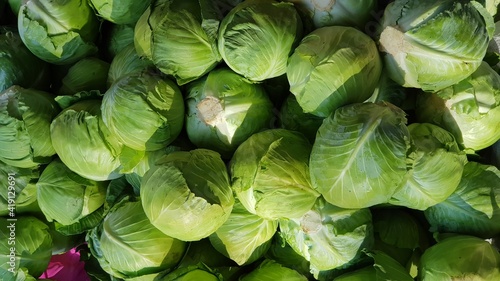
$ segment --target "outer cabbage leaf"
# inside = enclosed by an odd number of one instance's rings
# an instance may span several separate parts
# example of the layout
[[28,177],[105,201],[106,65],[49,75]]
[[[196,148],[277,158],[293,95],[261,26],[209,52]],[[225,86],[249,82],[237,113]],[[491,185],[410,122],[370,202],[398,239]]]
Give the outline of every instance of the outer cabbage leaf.
[[282,75],[286,72],[287,59],[295,46],[302,36],[302,23],[298,13],[291,3],[261,0],[249,0],[239,4],[229,12],[221,22],[218,40],[218,48],[221,55],[227,65],[236,72],[252,81],[261,81]]
[[310,182],[308,162],[311,146],[307,139],[300,133],[283,129],[270,129],[253,135],[240,145],[231,159],[230,167],[232,187],[237,197],[249,212],[270,220],[282,218],[299,218],[310,209],[319,195],[311,186]]
[[141,182],[140,193],[141,199],[147,216],[153,225],[169,236],[185,241],[195,241],[207,237],[218,229],[229,217],[234,203],[234,199],[225,165],[218,153],[204,149],[197,149],[189,152],[179,151],[171,153],[157,162],[155,167],[151,168],[144,176]]
[[367,35],[352,27],[332,26],[317,29],[305,36],[289,58],[286,72],[290,85],[290,92],[294,94],[299,104],[305,112],[321,117],[326,117],[336,109],[341,106],[352,103],[365,101],[373,92],[378,82],[381,73],[382,63],[375,42]]
[[198,147],[212,149],[220,153],[226,158],[230,157],[240,144],[253,134],[269,127],[273,116],[273,106],[264,89],[261,85],[252,83],[228,68],[220,68],[210,72],[207,76],[188,85],[188,95],[186,99],[187,108],[186,119],[186,130],[190,141]]
[[[263,246],[268,246],[271,239],[276,232],[278,226],[278,222],[264,219],[254,214],[248,212],[242,204],[238,202],[234,205],[232,212],[226,221],[209,237],[212,244],[217,250],[230,258],[239,265],[246,264],[255,261],[266,252],[257,250]],[[262,247],[266,250],[269,247]],[[258,251],[258,255],[253,254]]]
[[461,180],[455,192],[443,202],[429,208],[424,213],[431,226],[431,231],[444,232],[449,232],[473,235],[480,237],[489,238],[500,235],[500,172],[496,167],[475,162],[468,162],[465,166]]
[[0,49],[2,53],[0,57],[0,92],[12,86],[17,85],[27,88],[45,89],[48,85],[49,80],[49,65],[31,53],[26,47],[22,41],[16,29],[2,26],[0,29]]
[[369,209],[343,209],[332,205],[319,198],[313,208],[300,218],[296,219],[281,219],[279,222],[279,227],[281,234],[290,246],[307,260],[310,261],[310,270],[317,278],[319,271],[329,270],[348,266],[355,263],[361,258],[363,249],[369,249],[373,243],[373,230],[371,213]]
[[322,194],[329,203],[345,208],[362,208],[388,202],[402,181],[406,173],[406,154],[409,147],[410,134],[405,124],[406,120],[405,113],[400,109],[388,103],[366,103],[348,105],[340,108],[333,114],[326,118],[319,129],[311,154],[310,163],[311,178],[313,187]]
[[451,195],[458,186],[461,178],[464,166],[467,161],[465,153],[460,150],[452,134],[445,130],[437,126],[426,123],[421,124],[417,123],[413,123],[408,126],[411,135],[412,143],[408,158],[410,168],[402,184],[393,195],[389,202],[394,205],[398,205],[420,210],[424,210],[443,201]]
[[12,86],[0,94],[0,160],[9,165],[22,168],[32,168],[42,164],[50,162],[51,157],[56,153],[50,135],[50,124],[60,110],[53,97],[48,93],[32,89],[27,89],[17,86]]
[[420,88],[427,91],[436,91],[455,84],[471,75],[480,65],[485,53],[494,28],[493,18],[480,4],[474,1],[397,0],[386,7],[382,21],[382,31],[380,35],[379,44],[390,77],[402,86]]
[[484,240],[476,237],[470,236],[460,235],[445,239],[426,250],[422,256],[419,268],[420,280],[424,281],[445,280],[468,280],[481,281],[500,280],[500,253],[491,244]]
[[40,168],[30,169],[19,168],[7,165],[0,161],[0,190],[5,191],[0,196],[0,216],[9,216],[9,212],[18,215],[27,212],[38,210],[37,201],[37,192],[36,183],[40,175]]
[[[0,223],[3,227],[0,230],[0,240],[4,242],[0,244],[0,268],[7,270],[11,268],[20,269],[25,268],[31,276],[39,276],[44,272],[48,265],[52,255],[52,238],[49,231],[49,227],[42,221],[32,216],[18,216],[15,222],[5,218],[0,218]],[[14,261],[11,265],[11,253],[13,253]],[[14,241],[15,245],[10,241]],[[14,247],[14,251],[10,250]]]
[[53,141],[53,145],[59,157],[66,166],[74,172],[85,178],[100,181],[113,179],[122,176],[118,172],[121,165],[119,158],[123,145],[110,132],[102,120],[100,107],[102,101],[90,99],[77,102],[63,110],[53,121],[50,127],[51,137]]

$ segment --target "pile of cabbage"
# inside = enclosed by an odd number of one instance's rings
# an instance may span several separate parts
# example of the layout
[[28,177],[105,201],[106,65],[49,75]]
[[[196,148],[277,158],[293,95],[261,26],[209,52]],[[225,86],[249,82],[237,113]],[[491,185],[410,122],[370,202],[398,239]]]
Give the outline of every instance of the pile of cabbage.
[[[193,0],[4,0],[0,2],[0,280],[129,280],[133,281],[188,280],[273,280],[500,280],[500,27],[497,7],[500,1],[434,0],[357,1]],[[81,260],[49,272],[68,253],[78,254]]]

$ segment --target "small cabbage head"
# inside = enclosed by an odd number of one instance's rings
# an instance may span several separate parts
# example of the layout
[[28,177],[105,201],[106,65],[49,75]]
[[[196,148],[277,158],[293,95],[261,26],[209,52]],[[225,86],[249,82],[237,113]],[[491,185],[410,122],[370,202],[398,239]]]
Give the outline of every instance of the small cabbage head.
[[255,134],[242,143],[235,152],[230,162],[230,168],[232,187],[238,199],[249,212],[266,219],[275,220],[281,218],[295,218],[300,217],[305,213],[310,210],[319,195],[311,186],[310,182],[308,161],[311,150],[311,143],[300,133],[283,129],[270,129]]
[[97,52],[97,48],[94,42],[99,33],[99,22],[88,2],[79,0],[53,1],[31,0],[23,3],[18,16],[18,26],[20,35],[22,40],[28,49],[35,55],[41,59],[54,64],[71,64],[87,56]]
[[145,35],[137,35],[145,45],[141,44],[143,51],[150,44],[152,60],[159,70],[166,74],[173,76],[180,86],[195,80],[204,75],[214,68],[221,59],[216,43],[219,24],[218,12],[213,1],[204,0],[200,1],[194,0],[161,0],[151,6],[151,13],[146,22],[141,22],[145,29],[151,28],[151,36]]
[[362,250],[372,247],[373,241],[373,231],[371,211],[367,208],[359,209],[344,209],[330,204],[322,199],[318,199],[315,205],[307,212],[302,217],[293,219],[281,219],[279,222],[279,228],[281,235],[290,246],[298,253],[310,262],[310,268],[312,273],[317,277],[320,271],[322,271],[345,267],[349,265],[354,264],[363,256]]
[[122,48],[114,57],[110,65],[106,83],[108,88],[110,87],[121,78],[125,76],[146,71],[154,67],[153,63],[149,60],[142,58],[138,55],[136,50],[134,44],[130,44]]
[[71,225],[90,215],[103,206],[105,199],[108,182],[104,181],[99,182],[87,179],[80,176],[72,171],[58,159],[55,159],[44,169],[37,183],[37,198],[39,206],[48,221],[56,221],[63,225]]
[[480,150],[490,146],[500,139],[500,130],[498,129],[500,117],[500,75],[493,70],[487,63],[483,62],[472,75],[456,84],[435,93],[419,93],[417,97],[416,110],[415,110],[417,118],[420,122],[427,122],[436,124],[447,130],[453,134],[460,145],[469,150]]
[[109,88],[104,95],[101,107],[103,121],[112,133],[126,146],[135,150],[144,151],[158,150],[167,146],[180,134],[184,121],[184,103],[182,94],[178,86],[170,80],[148,71],[129,74],[123,77]]
[[427,209],[424,213],[431,226],[431,231],[436,232],[449,232],[465,234],[486,238],[490,238],[500,235],[500,172],[495,166],[480,164],[476,162],[468,162],[465,166],[461,180],[455,192],[448,197],[444,202],[433,206]]
[[103,270],[115,277],[126,279],[148,275],[157,273],[174,268],[182,258],[185,252],[187,247],[186,243],[165,234],[152,225],[145,213],[142,205],[140,201],[135,202],[124,199],[114,206],[106,216],[100,225],[88,233],[87,238],[91,252],[97,259]]
[[16,29],[7,27],[0,27],[0,50],[2,50],[2,54],[0,57],[0,92],[12,86],[17,85],[27,88],[45,89],[49,80],[49,73],[48,64],[31,53],[26,47],[22,41]]
[[[31,216],[17,216],[15,223],[4,217],[0,217],[0,238],[3,243],[0,243],[0,270],[8,270],[12,268],[26,270],[31,276],[41,276],[46,269],[50,261],[52,254],[52,237],[50,233],[48,225],[36,218]],[[14,245],[8,241],[15,241]],[[14,251],[10,250],[14,247]]]
[[53,121],[50,126],[50,134],[53,141],[54,148],[62,162],[71,170],[76,173],[85,178],[97,181],[111,180],[122,176],[119,172],[121,164],[119,158],[123,146],[115,136],[110,131],[103,122],[101,115],[101,100],[97,99],[80,100],[65,108]]
[[218,153],[205,149],[197,149],[190,151],[174,151],[158,161],[143,177],[140,188],[140,195],[145,212],[152,224],[164,233],[172,237],[185,241],[196,241],[209,236],[217,230],[229,217],[234,204],[234,199],[225,164]]
[[241,203],[237,201],[234,206],[230,215],[224,224],[217,229],[209,238],[211,243],[217,251],[228,257],[239,265],[249,264],[262,257],[269,248],[271,240],[276,232],[278,225],[277,220],[268,220],[260,217],[247,211]]
[[132,25],[135,24],[144,11],[150,6],[151,0],[143,0],[139,1],[133,0],[90,0],[90,3],[96,12],[98,16],[108,21],[112,22],[116,24],[128,24]]
[[228,13],[221,23],[218,40],[218,49],[225,62],[231,69],[252,81],[261,81],[282,75],[286,72],[287,59],[295,46],[302,36],[302,23],[299,15],[294,6],[290,3],[262,0],[248,0],[239,4]]
[[328,0],[288,0],[285,2],[291,2],[295,4],[297,8],[303,11],[312,21],[315,28],[319,28],[325,26],[351,26],[364,30],[366,24],[372,17],[371,13],[377,9],[377,0],[338,0],[334,1]]
[[56,154],[56,150],[54,149],[50,133],[50,125],[52,121],[60,111],[60,108],[54,100],[54,97],[48,93],[32,89],[27,89],[17,86],[13,86],[0,93],[0,160],[9,165],[21,168],[32,168],[50,162],[52,156]]
[[482,5],[475,1],[419,0],[397,0],[386,6],[382,20],[382,29],[379,39],[379,47],[390,77],[399,84],[407,87],[420,88],[426,91],[436,91],[453,85],[468,77],[478,68],[485,54],[494,29],[493,18]]
[[186,102],[187,106],[186,121],[186,130],[190,141],[198,147],[212,149],[229,158],[240,144],[253,134],[269,127],[273,116],[273,106],[264,89],[260,84],[254,84],[228,68],[220,68],[210,72],[207,76],[188,85]]
[[297,101],[305,112],[321,117],[326,117],[337,108],[347,104],[364,101],[370,97],[377,85],[381,74],[382,64],[375,42],[367,35],[353,27],[330,26],[317,29],[305,36],[288,60],[286,72],[290,86],[290,92],[296,96]]
[[63,77],[61,82],[62,84],[58,92],[59,95],[73,95],[79,92],[84,91],[98,90],[103,92],[107,89],[106,83],[110,67],[109,63],[94,57],[88,57],[80,60],[69,68],[67,74]]
[[117,54],[127,46],[134,43],[134,33],[135,25],[119,24],[112,24],[110,22],[105,30],[101,31],[104,37],[105,35],[105,56],[108,60],[112,60]]
[[388,202],[394,193],[401,184],[407,172],[406,154],[410,146],[410,134],[406,125],[407,120],[404,111],[391,104],[384,102],[380,103],[358,103],[345,106],[338,109],[326,119],[320,127],[312,149],[310,160],[310,170],[312,185],[330,203],[345,208],[364,208]]
[[424,210],[445,200],[453,193],[458,186],[461,179],[464,166],[467,161],[466,153],[461,151],[453,135],[447,131],[435,125],[427,123],[413,123],[408,126],[411,138],[411,147],[409,151],[407,160],[409,169],[402,184],[392,196],[389,203],[419,210]]
[[482,239],[476,237],[463,235],[459,235],[441,240],[435,245],[427,249],[423,254],[420,261],[419,272],[419,280],[425,281],[444,280],[466,280],[483,281],[500,280],[500,253],[488,242]]
[[307,281],[308,279],[304,276],[295,270],[284,266],[274,261],[269,259],[265,259],[254,269],[249,273],[239,278],[240,281]]

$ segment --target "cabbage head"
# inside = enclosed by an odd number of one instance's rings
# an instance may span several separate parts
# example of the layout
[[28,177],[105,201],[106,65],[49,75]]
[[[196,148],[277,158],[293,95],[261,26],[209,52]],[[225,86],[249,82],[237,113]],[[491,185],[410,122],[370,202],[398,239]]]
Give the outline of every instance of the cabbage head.
[[366,34],[352,27],[330,26],[317,29],[305,36],[289,58],[286,73],[290,86],[290,91],[296,98],[303,111],[321,117],[326,117],[337,108],[344,105],[357,102],[362,102],[369,98],[377,86],[381,74],[382,64],[375,42]]
[[69,68],[67,74],[63,77],[61,82],[62,84],[58,92],[58,95],[72,95],[82,91],[88,91],[95,90],[106,91],[106,83],[110,66],[109,63],[95,57],[86,57],[77,62]]
[[107,79],[106,83],[108,88],[123,77],[129,75],[133,73],[138,73],[154,67],[153,63],[149,60],[140,57],[137,52],[133,43],[131,43],[121,49],[114,57],[109,67],[109,71],[107,75]]
[[35,0],[23,1],[18,16],[18,26],[20,35],[22,40],[28,49],[35,55],[41,59],[53,64],[71,64],[85,57],[97,52],[97,48],[94,43],[99,33],[99,22],[88,2],[79,0],[53,1]]
[[69,169],[85,178],[97,181],[103,181],[117,178],[122,176],[119,172],[121,164],[119,157],[121,153],[123,146],[116,137],[112,134],[103,121],[101,115],[101,100],[97,99],[80,100],[66,108],[53,120],[50,126],[50,133],[55,151],[61,160]]
[[465,234],[486,238],[491,238],[500,235],[500,171],[494,166],[482,164],[475,162],[468,162],[465,166],[461,180],[455,192],[449,196],[446,200],[425,210],[424,214],[431,226],[431,231],[436,232],[449,232]]
[[500,117],[500,75],[496,72],[484,61],[472,75],[454,85],[433,93],[418,93],[415,113],[419,122],[427,122],[436,124],[447,130],[453,134],[459,144],[468,150],[480,150],[490,146],[500,139],[500,130],[498,129]]
[[338,0],[334,1],[326,0],[286,0],[286,2],[291,2],[295,4],[297,8],[301,10],[308,18],[310,18],[315,28],[319,28],[325,26],[349,26],[356,27],[363,30],[368,21],[372,19],[372,12],[376,10],[377,6],[377,0]]
[[191,142],[199,147],[212,149],[224,156],[229,158],[239,145],[249,137],[255,133],[270,127],[273,114],[273,106],[264,89],[260,84],[254,84],[228,68],[220,68],[210,72],[207,76],[188,85],[186,102],[187,106],[186,121],[186,131]]
[[373,244],[373,231],[371,211],[367,208],[359,209],[344,209],[330,204],[319,198],[314,206],[300,218],[288,219],[279,219],[279,228],[281,235],[290,246],[298,253],[310,262],[310,268],[312,273],[317,277],[319,272],[339,268],[343,268],[359,261],[363,254],[362,250],[369,249]]
[[90,215],[103,206],[105,199],[108,182],[104,181],[99,182],[87,179],[80,176],[72,171],[58,159],[55,159],[44,169],[37,183],[37,197],[38,205],[49,222],[56,221],[63,225],[69,225],[79,222],[81,219]]
[[237,73],[252,81],[261,81],[282,75],[286,72],[287,59],[295,46],[302,36],[302,24],[299,14],[291,3],[263,0],[247,0],[239,4],[230,11],[221,22],[218,39],[218,49],[226,64]]
[[[155,2],[151,7],[150,15],[146,22],[142,18],[141,25],[146,33],[149,26],[151,34],[137,35],[139,45],[146,53],[151,52],[152,60],[159,70],[166,74],[173,76],[180,86],[199,78],[214,68],[221,59],[216,43],[219,24],[220,19],[214,1],[202,0],[161,0]],[[150,45],[151,50],[147,52],[147,45]]]
[[151,0],[143,0],[139,1],[133,0],[90,0],[90,3],[96,12],[97,15],[108,21],[112,22],[116,24],[135,24],[144,11],[148,8],[151,3]]
[[228,218],[209,238],[211,243],[217,251],[228,257],[239,265],[249,264],[262,257],[269,248],[271,240],[277,231],[278,223],[276,220],[268,220],[260,217],[247,211],[241,203],[237,201],[234,206],[231,213]]
[[458,235],[440,241],[435,245],[427,249],[421,257],[419,269],[419,280],[425,281],[444,280],[466,280],[483,281],[500,280],[500,253],[488,242],[482,239],[472,236],[462,235]]
[[407,172],[406,154],[410,146],[410,134],[406,125],[407,120],[404,111],[389,103],[358,103],[345,106],[338,109],[324,120],[317,133],[316,140],[313,145],[310,160],[310,170],[312,185],[329,203],[344,208],[364,208],[388,202],[394,193],[401,184]]
[[229,217],[234,204],[234,199],[225,164],[218,153],[205,149],[196,149],[191,151],[178,151],[170,153],[156,163],[143,177],[140,188],[140,195],[145,212],[152,224],[164,233],[172,237],[185,241],[196,241],[206,237],[215,232]]
[[424,210],[445,200],[453,193],[458,186],[461,179],[464,166],[467,161],[465,152],[461,151],[453,135],[447,131],[435,125],[427,123],[413,123],[408,126],[411,138],[411,147],[409,151],[407,161],[410,168],[409,169],[402,184],[392,196],[389,203],[419,210]]
[[148,151],[164,148],[174,140],[181,132],[184,120],[184,103],[181,91],[175,83],[154,73],[146,71],[133,73],[122,78],[111,86],[105,93],[101,104],[102,119],[112,134],[126,146],[135,150]]
[[388,72],[391,79],[406,87],[420,88],[426,91],[437,91],[455,84],[471,75],[479,66],[485,54],[494,29],[493,18],[482,5],[475,1],[423,0],[397,0],[386,6],[382,20],[382,30],[378,42]]
[[255,134],[242,143],[235,152],[230,162],[230,168],[232,187],[238,199],[249,212],[270,220],[275,220],[281,218],[295,218],[300,217],[305,213],[310,210],[319,195],[311,186],[310,182],[308,161],[311,149],[311,143],[300,133],[283,129],[270,129]]
[[87,234],[87,239],[91,252],[97,259],[101,267],[109,274],[115,277],[126,279],[157,273],[174,268],[184,255],[187,247],[187,243],[171,237],[163,233],[151,224],[144,212],[143,206],[140,201],[129,201],[125,199],[113,206],[100,225]]
[[275,261],[269,259],[265,259],[254,269],[249,273],[239,278],[240,281],[307,281],[308,279],[304,276],[295,270],[284,266],[280,264]]
[[23,168],[34,168],[41,164],[45,164],[50,162],[52,156],[57,153],[53,145],[50,133],[50,125],[52,121],[61,110],[55,101],[53,96],[46,92],[30,89],[25,89],[19,86],[13,86],[0,93],[0,161],[12,166]]

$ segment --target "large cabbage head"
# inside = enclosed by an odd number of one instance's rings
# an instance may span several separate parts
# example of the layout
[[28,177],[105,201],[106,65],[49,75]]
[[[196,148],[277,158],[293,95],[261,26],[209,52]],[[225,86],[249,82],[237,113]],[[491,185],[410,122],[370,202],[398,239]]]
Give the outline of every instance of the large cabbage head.
[[13,166],[21,168],[30,168],[50,162],[51,157],[56,154],[50,134],[50,124],[59,112],[60,108],[49,93],[32,89],[27,89],[17,86],[13,86],[0,93],[0,161]]
[[320,192],[329,203],[345,208],[362,208],[384,203],[387,203],[403,180],[407,170],[406,155],[410,145],[410,134],[406,125],[407,120],[404,111],[394,105],[382,102],[383,103],[360,103],[348,105],[340,108],[324,120],[318,131],[312,150],[310,160],[310,169],[312,184],[315,189]]
[[382,21],[382,30],[379,40],[379,47],[390,77],[401,85],[408,87],[420,88],[426,91],[436,91],[455,84],[471,75],[479,66],[485,54],[494,29],[493,18],[482,5],[475,1],[423,0],[397,0],[386,6]]
[[311,186],[308,162],[312,144],[300,133],[283,129],[270,129],[253,135],[240,145],[234,154],[230,162],[230,167],[232,186],[237,197],[249,212],[267,219],[292,218],[300,217],[311,208],[319,195]]
[[291,3],[263,0],[249,0],[241,3],[231,10],[221,23],[218,40],[218,48],[221,55],[227,65],[236,72],[252,81],[261,81],[282,75],[286,72],[286,66],[288,57],[297,43],[302,37],[302,23],[298,13]]
[[382,65],[375,42],[367,35],[352,27],[330,26],[317,29],[305,36],[289,58],[286,73],[290,86],[290,92],[296,96],[297,101],[302,108],[304,112],[313,114],[320,117],[326,117],[337,108],[346,104],[365,101],[374,92],[380,77]]
[[55,64],[70,64],[75,62],[84,57],[97,52],[97,48],[94,42],[99,33],[99,22],[88,2],[79,0],[63,0],[54,1],[30,0],[23,2],[18,15],[18,26],[20,35],[22,40],[28,49],[35,55],[45,61]]
[[112,133],[126,146],[135,150],[148,151],[164,148],[169,144],[180,134],[184,120],[184,101],[179,87],[172,81],[151,72],[146,71],[127,75],[116,82],[108,89],[104,95],[101,107],[103,121]]
[[472,75],[452,86],[446,88],[435,93],[419,93],[417,97],[416,112],[417,119],[422,122],[427,122],[436,124],[451,132],[455,137],[460,145],[469,150],[480,150],[490,146],[500,139],[500,130],[498,129],[500,117],[500,75],[491,68],[487,63],[483,62]]
[[50,126],[50,134],[52,138],[54,148],[62,162],[71,170],[76,173],[85,178],[98,181],[108,180],[120,177],[119,169],[121,165],[119,157],[123,146],[115,136],[110,131],[103,122],[101,115],[101,100],[97,99],[90,99],[76,102],[63,110],[53,121]]
[[188,152],[184,151],[173,152],[156,162],[156,166],[152,167],[143,177],[140,188],[140,194],[145,213],[153,225],[169,236],[185,241],[195,241],[207,237],[218,229],[229,217],[234,204],[234,197],[229,183],[229,179],[225,164],[218,153],[205,149],[196,149]]
[[186,122],[186,131],[191,142],[197,146],[214,150],[229,158],[240,144],[253,134],[269,127],[273,116],[273,106],[262,85],[252,83],[228,68],[221,68],[212,71],[205,77],[189,84],[188,88]]

